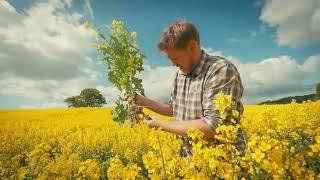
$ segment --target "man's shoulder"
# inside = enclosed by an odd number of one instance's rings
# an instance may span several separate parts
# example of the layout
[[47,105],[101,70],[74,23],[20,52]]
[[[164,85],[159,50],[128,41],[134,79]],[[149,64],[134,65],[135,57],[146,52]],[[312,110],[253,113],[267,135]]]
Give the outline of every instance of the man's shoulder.
[[215,71],[222,68],[229,67],[234,68],[236,69],[235,65],[229,60],[224,57],[220,56],[216,56],[207,54],[206,57],[206,65],[209,71]]

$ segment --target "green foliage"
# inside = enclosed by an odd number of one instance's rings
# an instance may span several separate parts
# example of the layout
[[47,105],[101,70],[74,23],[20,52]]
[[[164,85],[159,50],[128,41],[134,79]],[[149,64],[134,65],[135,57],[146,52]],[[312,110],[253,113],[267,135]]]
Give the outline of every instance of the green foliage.
[[74,96],[66,98],[64,101],[64,102],[68,104],[68,107],[83,107],[81,99],[79,95],[78,96]]
[[259,103],[259,105],[266,104],[289,104],[294,100],[298,103],[302,103],[304,101],[308,101],[308,100],[312,101],[316,100],[316,94],[307,94],[309,95],[295,96],[291,96],[282,98],[280,99],[270,101],[272,100],[270,100]]
[[80,95],[76,96],[69,97],[63,101],[68,104],[68,107],[102,107],[103,104],[106,104],[106,101],[102,94],[101,95],[100,91],[94,88],[86,88],[81,91]]
[[[109,27],[106,36],[100,29],[96,30],[98,35],[98,40],[97,44],[92,45],[102,56],[100,60],[104,61],[107,68],[107,74],[108,80],[114,84],[120,92],[119,98],[116,102],[115,114],[114,115],[114,120],[120,123],[123,123],[129,117],[131,109],[133,109],[136,107],[129,108],[130,104],[125,100],[127,100],[126,96],[133,97],[138,93],[144,95],[144,90],[142,86],[142,80],[136,77],[137,73],[143,71],[143,60],[145,56],[140,53],[140,49],[136,43],[136,32],[131,32],[129,35],[129,30],[123,26],[123,22],[114,20],[110,29]],[[88,28],[92,28],[87,22],[83,25]]]

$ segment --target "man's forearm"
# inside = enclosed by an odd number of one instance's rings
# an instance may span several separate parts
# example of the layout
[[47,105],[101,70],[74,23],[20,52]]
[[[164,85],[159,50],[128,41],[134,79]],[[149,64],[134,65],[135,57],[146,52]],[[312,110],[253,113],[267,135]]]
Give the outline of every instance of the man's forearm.
[[146,97],[143,105],[143,106],[159,114],[172,117],[173,116],[173,112],[172,108],[169,104],[163,103],[159,101],[154,100],[147,98]]
[[204,132],[204,137],[207,138],[213,138],[215,134],[215,130],[211,129],[209,125],[201,119],[195,119],[197,120],[192,120],[180,122],[176,121],[161,121],[160,125],[159,125],[164,131],[172,133],[183,136],[187,136],[187,131],[189,127],[192,127],[197,128],[201,131]]

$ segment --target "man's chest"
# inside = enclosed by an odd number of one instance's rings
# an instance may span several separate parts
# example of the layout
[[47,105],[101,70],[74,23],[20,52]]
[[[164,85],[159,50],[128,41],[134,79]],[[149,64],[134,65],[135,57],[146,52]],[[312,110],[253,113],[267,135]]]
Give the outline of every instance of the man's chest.
[[173,103],[173,107],[175,116],[176,119],[180,121],[196,119],[201,118],[203,117],[202,110],[202,99],[203,93],[204,77],[205,76],[201,75],[194,77],[189,77],[181,75],[179,75],[177,79]]

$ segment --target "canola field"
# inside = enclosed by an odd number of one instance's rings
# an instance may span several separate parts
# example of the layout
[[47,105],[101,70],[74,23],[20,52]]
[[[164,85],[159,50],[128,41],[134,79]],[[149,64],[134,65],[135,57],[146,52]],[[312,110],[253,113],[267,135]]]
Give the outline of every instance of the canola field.
[[[208,145],[202,137],[202,133],[193,128],[188,131],[191,138],[195,154],[191,157],[180,157],[179,150],[182,142],[173,135],[159,130],[149,129],[145,124],[137,124],[131,129],[127,123],[121,127],[116,123],[112,121],[111,108],[80,108],[33,110],[0,110],[0,179],[84,179],[217,179],[320,179],[320,101],[299,104],[294,102],[286,105],[247,105],[240,124],[247,136],[247,146],[245,155],[240,156],[231,140],[234,129],[227,127],[222,127],[218,132],[217,137],[222,143],[214,145]],[[171,121],[172,118],[158,115],[164,119]],[[145,113],[156,114],[145,109]]]

